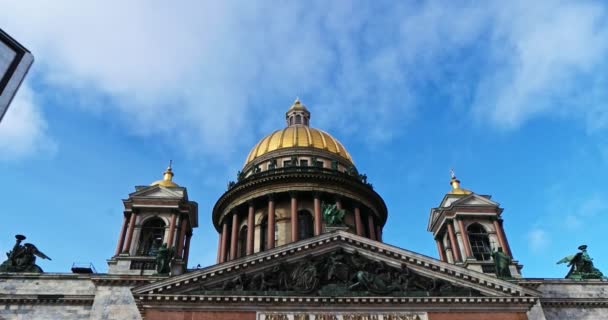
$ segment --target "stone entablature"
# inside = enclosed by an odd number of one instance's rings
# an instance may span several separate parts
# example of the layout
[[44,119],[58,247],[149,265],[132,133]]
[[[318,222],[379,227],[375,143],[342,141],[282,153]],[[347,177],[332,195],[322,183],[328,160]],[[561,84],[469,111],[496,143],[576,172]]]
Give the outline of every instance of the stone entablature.
[[539,301],[541,305],[535,306],[538,312],[529,313],[529,320],[551,320],[570,319],[585,320],[608,319],[608,280],[604,279],[588,279],[584,280],[564,279],[547,279],[539,278],[537,279],[530,278],[518,280],[515,282],[523,287],[532,288],[543,293]]
[[141,319],[132,296],[130,288],[162,279],[158,277],[133,276],[100,274],[82,274],[48,273],[39,274],[23,273],[0,273],[0,319],[47,319],[51,320],[62,319],[73,320],[96,319],[128,319],[137,320]]

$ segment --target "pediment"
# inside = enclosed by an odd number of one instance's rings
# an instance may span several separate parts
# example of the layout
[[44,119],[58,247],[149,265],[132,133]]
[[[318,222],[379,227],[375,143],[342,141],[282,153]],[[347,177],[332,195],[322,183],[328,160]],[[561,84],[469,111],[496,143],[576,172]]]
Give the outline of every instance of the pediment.
[[172,190],[172,189],[157,185],[151,186],[146,188],[142,188],[133,193],[129,194],[130,198],[144,197],[157,198],[176,198],[180,199],[184,197],[183,191],[179,190]]
[[446,207],[467,206],[487,206],[498,207],[499,203],[491,200],[489,196],[484,196],[473,193],[466,196],[455,198],[446,195],[439,207],[442,208]]
[[526,297],[537,297],[537,292],[500,279],[436,260],[432,258],[342,231],[337,231],[279,247],[239,259],[215,265],[133,289],[134,296],[149,299],[155,296],[216,296],[256,296],[363,297]]

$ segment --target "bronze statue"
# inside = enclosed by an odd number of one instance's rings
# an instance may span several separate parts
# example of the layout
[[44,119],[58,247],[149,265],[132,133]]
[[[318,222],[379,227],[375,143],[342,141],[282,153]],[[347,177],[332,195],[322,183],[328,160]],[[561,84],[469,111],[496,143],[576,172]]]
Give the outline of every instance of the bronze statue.
[[512,278],[509,268],[510,264],[511,264],[512,260],[508,255],[503,252],[502,247],[498,247],[497,250],[492,253],[493,261],[494,259],[495,271],[497,278],[505,279]]
[[340,209],[338,209],[336,204],[331,205],[323,204],[323,215],[324,219],[327,223],[328,226],[333,226],[342,225],[343,219],[345,214],[344,210]]
[[166,243],[163,243],[157,252],[156,257],[156,268],[157,274],[170,274],[170,263],[173,257],[174,253],[174,248],[168,248]]
[[582,245],[577,248],[581,251],[574,255],[568,256],[563,258],[556,264],[567,263],[570,268],[568,273],[564,278],[571,279],[600,279],[605,278],[600,270],[599,270],[593,266],[592,258],[588,255],[587,250],[587,245]]
[[42,273],[43,271],[40,267],[35,264],[37,256],[43,259],[51,260],[50,258],[36,248],[32,243],[27,243],[21,246],[21,242],[27,238],[22,235],[15,235],[16,243],[11,251],[7,252],[7,260],[0,265],[0,272],[25,272]]

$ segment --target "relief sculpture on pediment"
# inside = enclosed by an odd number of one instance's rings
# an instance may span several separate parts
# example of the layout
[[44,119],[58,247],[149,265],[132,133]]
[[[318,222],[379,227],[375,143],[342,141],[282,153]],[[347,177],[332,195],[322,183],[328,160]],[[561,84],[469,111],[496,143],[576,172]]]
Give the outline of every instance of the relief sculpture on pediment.
[[241,273],[229,279],[200,288],[199,293],[241,295],[285,295],[352,296],[371,296],[375,295],[402,296],[480,296],[478,291],[454,285],[447,281],[422,275],[411,269],[404,263],[399,267],[395,267],[382,261],[369,259],[356,251],[349,253],[340,249],[318,256],[309,255],[292,262],[282,262],[261,270],[249,273]]

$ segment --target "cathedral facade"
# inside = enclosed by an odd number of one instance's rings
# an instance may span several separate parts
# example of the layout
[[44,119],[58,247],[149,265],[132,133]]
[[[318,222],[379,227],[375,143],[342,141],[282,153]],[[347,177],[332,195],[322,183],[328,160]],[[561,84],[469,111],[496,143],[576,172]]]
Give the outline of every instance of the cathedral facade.
[[30,257],[18,240],[0,277],[0,319],[149,319],[364,320],[406,319],[410,320],[477,319],[549,320],[558,319],[608,319],[608,282],[604,279],[534,279],[521,277],[522,266],[515,257],[503,228],[502,207],[490,197],[462,188],[458,179],[452,174],[451,189],[430,213],[427,228],[436,242],[438,259],[384,243],[382,235],[388,215],[386,203],[359,171],[345,147],[328,133],[310,126],[311,114],[298,99],[285,114],[286,126],[262,138],[250,151],[236,181],[229,182],[227,190],[217,201],[211,213],[211,222],[218,234],[217,264],[197,269],[187,269],[193,231],[199,224],[197,203],[188,198],[187,189],[173,181],[173,169],[169,165],[162,179],[147,186],[140,186],[124,200],[124,215],[115,252],[108,261],[108,273],[101,274],[76,268],[70,273],[40,273],[30,268],[19,269],[18,257]]

